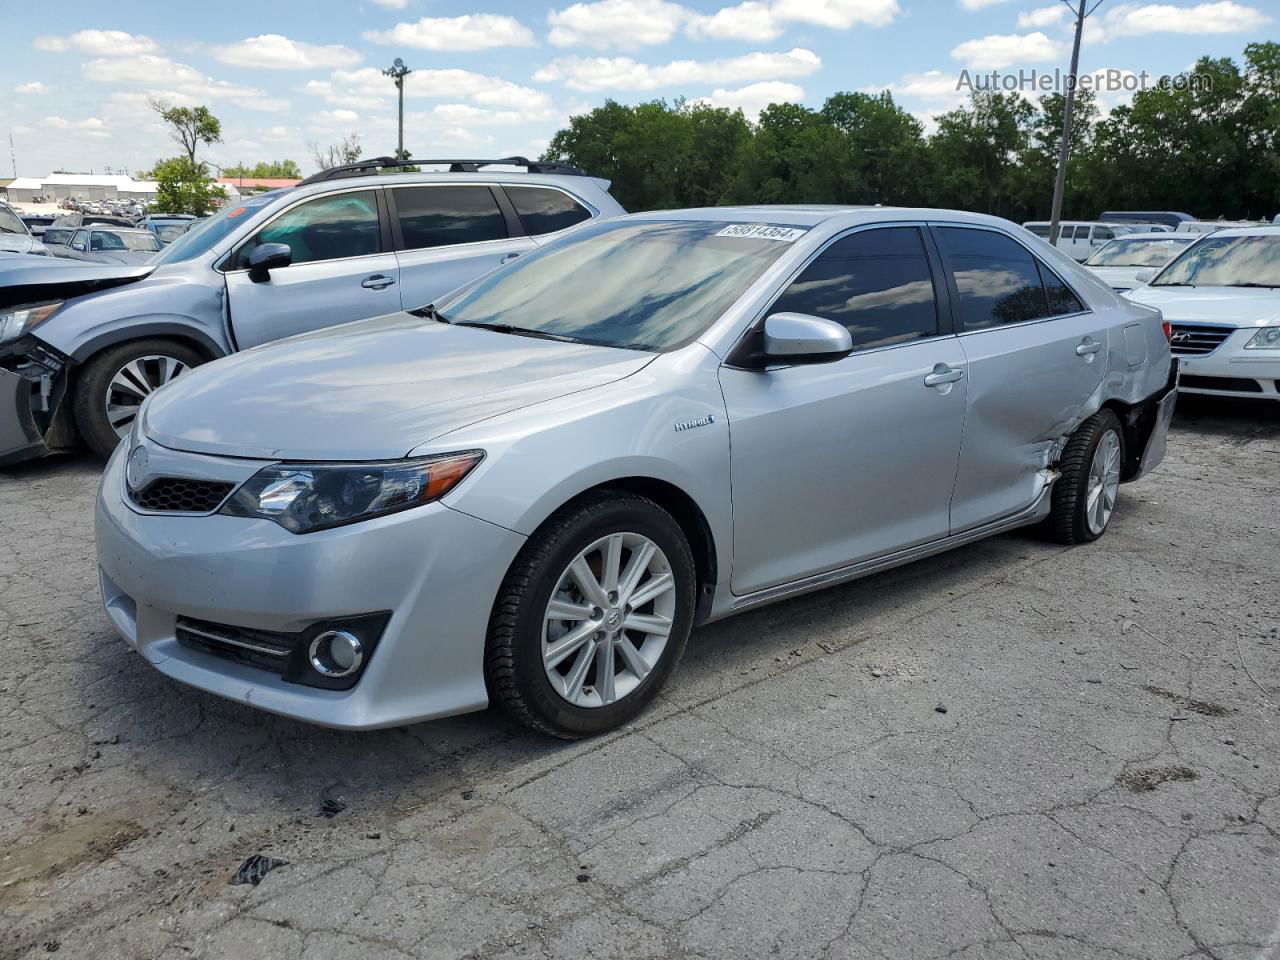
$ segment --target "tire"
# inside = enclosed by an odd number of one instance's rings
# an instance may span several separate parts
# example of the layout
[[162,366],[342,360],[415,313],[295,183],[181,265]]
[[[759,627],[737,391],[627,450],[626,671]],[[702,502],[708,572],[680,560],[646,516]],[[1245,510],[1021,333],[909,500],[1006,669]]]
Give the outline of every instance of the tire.
[[[1113,514],[1121,467],[1124,462],[1124,434],[1119,420],[1112,411],[1104,409],[1085,421],[1068,440],[1059,464],[1062,475],[1053,487],[1051,512],[1046,522],[1046,530],[1051,539],[1063,544],[1073,545],[1095,541],[1105,532]],[[1091,501],[1091,479],[1099,460],[1114,461],[1114,483],[1104,480],[1098,497]],[[1099,527],[1098,499],[1103,501],[1105,512]]]
[[[146,339],[126,342],[97,354],[83,368],[78,379],[73,398],[74,419],[81,436],[95,454],[108,458],[122,438],[108,413],[109,404],[118,414],[117,423],[127,429],[132,423],[133,415],[127,415],[127,408],[138,404],[152,390],[206,360],[198,350],[183,343],[160,339]],[[113,388],[112,383],[119,373],[130,385],[128,392]]]
[[[686,536],[671,515],[651,499],[624,492],[603,492],[580,499],[556,512],[531,537],[509,569],[493,606],[486,643],[485,672],[490,699],[514,718],[544,734],[575,740],[613,730],[638,715],[656,694],[681,657],[692,625],[695,595],[695,566]],[[584,563],[610,605],[607,609],[592,603],[571,565]],[[618,590],[607,594],[609,551],[615,542]],[[664,642],[653,632],[631,629],[635,623],[670,627]],[[636,604],[634,613],[626,605],[627,595],[639,598],[658,590],[655,597]],[[633,581],[625,575],[647,557],[647,565]],[[612,656],[612,683],[602,679],[601,671]],[[557,645],[563,649],[580,644],[554,665]],[[567,619],[552,619],[552,599]]]

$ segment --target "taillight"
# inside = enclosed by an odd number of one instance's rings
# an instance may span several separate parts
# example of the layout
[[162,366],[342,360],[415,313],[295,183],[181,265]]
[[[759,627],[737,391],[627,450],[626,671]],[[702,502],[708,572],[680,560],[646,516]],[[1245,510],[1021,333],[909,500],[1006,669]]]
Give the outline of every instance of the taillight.
[[1171,342],[1172,332],[1172,327],[1170,321],[1162,321],[1162,329],[1167,341]]

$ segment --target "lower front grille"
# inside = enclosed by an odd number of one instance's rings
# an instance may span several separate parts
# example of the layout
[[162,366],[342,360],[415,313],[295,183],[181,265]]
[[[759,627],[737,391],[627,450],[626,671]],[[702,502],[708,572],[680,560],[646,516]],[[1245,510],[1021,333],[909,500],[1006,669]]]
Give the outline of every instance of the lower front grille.
[[1195,324],[1175,323],[1171,325],[1171,351],[1174,355],[1193,356],[1203,356],[1212,353],[1235,332],[1234,328]]
[[179,617],[176,624],[176,635],[179,642],[190,648],[271,671],[278,675],[283,675],[291,658],[302,642],[303,634],[277,633],[208,622],[184,617]]
[[139,507],[146,510],[169,512],[208,513],[217,508],[232,491],[234,483],[175,477],[159,477],[140,490],[130,490],[130,496]]
[[1237,378],[1189,375],[1184,374],[1180,379],[1180,386],[1192,389],[1198,389],[1254,393],[1263,393],[1264,389],[1258,381],[1250,378]]

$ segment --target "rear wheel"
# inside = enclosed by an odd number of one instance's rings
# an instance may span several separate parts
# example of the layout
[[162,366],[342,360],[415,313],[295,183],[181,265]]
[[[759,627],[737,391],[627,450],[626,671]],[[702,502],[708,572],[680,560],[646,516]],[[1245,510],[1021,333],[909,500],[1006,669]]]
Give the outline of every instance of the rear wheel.
[[1102,410],[1084,422],[1068,440],[1059,464],[1063,476],[1055,483],[1052,494],[1052,510],[1046,526],[1053,539],[1065,544],[1087,543],[1097,539],[1105,532],[1114,513],[1124,458],[1123,430],[1117,417],[1109,410]]
[[188,345],[167,340],[149,339],[128,342],[106,350],[92,358],[85,366],[78,380],[74,398],[74,411],[77,428],[89,447],[101,457],[108,457],[122,438],[127,435],[143,401],[150,393],[203,362],[205,357]]
[[602,494],[572,504],[555,514],[530,539],[506,576],[494,606],[486,648],[486,678],[492,699],[514,717],[542,732],[569,739],[606,732],[632,719],[652,700],[680,657],[692,626],[695,576],[691,552],[681,528],[669,514],[650,499],[626,493]]

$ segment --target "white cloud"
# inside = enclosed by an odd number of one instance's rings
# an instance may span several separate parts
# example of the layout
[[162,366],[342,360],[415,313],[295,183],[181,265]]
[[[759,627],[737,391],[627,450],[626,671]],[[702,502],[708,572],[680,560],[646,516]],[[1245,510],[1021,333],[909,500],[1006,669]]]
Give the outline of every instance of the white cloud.
[[573,89],[583,91],[618,90],[646,91],[655,89],[696,85],[728,85],[810,75],[821,67],[821,59],[809,49],[796,48],[785,53],[756,52],[735,58],[709,61],[682,60],[660,65],[643,64],[629,58],[567,58],[554,61],[534,74],[534,79],[539,82],[562,81]]
[[701,98],[702,102],[714,107],[722,107],[730,109],[741,109],[746,117],[754,122],[765,107],[775,103],[800,102],[804,96],[804,89],[797,85],[781,81],[765,81],[734,89],[716,88],[709,97]]
[[1089,37],[1095,43],[1119,37],[1164,33],[1191,35],[1240,33],[1257,30],[1272,22],[1272,17],[1253,7],[1227,0],[1182,7],[1166,4],[1121,4],[1085,21]]
[[126,57],[160,51],[159,45],[148,36],[132,34],[117,30],[82,30],[67,36],[42,35],[35,38],[33,44],[36,49],[48,52],[64,52],[72,49],[92,55],[106,57]]
[[547,39],[556,47],[586,46],[601,50],[613,46],[625,49],[668,42],[690,14],[684,7],[666,0],[599,0],[591,3],[576,3],[562,10],[548,12],[547,21],[551,28]]
[[400,23],[387,31],[369,31],[364,34],[365,39],[375,43],[453,52],[482,50],[506,46],[532,46],[535,42],[532,32],[512,17],[489,14],[467,14],[458,17],[446,18],[423,17],[414,23]]
[[967,41],[956,46],[951,52],[952,57],[970,67],[996,69],[1018,64],[1038,63],[1059,58],[1063,52],[1063,45],[1051,39],[1042,32],[1037,31],[1026,35],[991,35]]
[[218,61],[240,67],[289,70],[296,70],[353,66],[363,58],[360,54],[343,45],[317,45],[296,41],[278,34],[264,34],[245,39],[233,44],[213,47],[210,54]]
[[1038,8],[1028,11],[1019,12],[1016,25],[1021,29],[1039,29],[1055,25],[1067,18],[1069,12],[1065,5],[1059,4],[1055,6]]
[[1001,3],[1008,2],[1008,0],[959,0],[959,6],[963,9],[970,12],[981,10]]
[[931,101],[953,101],[968,96],[958,90],[956,74],[938,70],[931,70],[920,73],[909,74],[887,87],[893,94],[908,98]]
[[891,22],[901,10],[896,0],[776,0],[772,7],[774,16],[783,21],[793,21],[842,30],[848,29],[856,25],[883,26]]
[[[426,98],[443,100],[470,99],[478,104],[525,111],[531,119],[540,119],[549,115],[552,100],[545,92],[494,77],[457,68],[417,70],[405,78],[405,98]],[[368,67],[355,70],[339,70],[332,73],[329,80],[313,80],[304,85],[306,92],[322,97],[331,105],[360,109],[380,109],[390,107],[394,101],[395,89],[393,83],[376,68]]]
[[38,126],[46,129],[74,131],[90,135],[103,136],[109,135],[106,124],[100,119],[96,117],[90,117],[77,121],[70,121],[60,116],[48,116],[38,121]]
[[376,5],[385,9],[392,10],[404,10],[408,5],[408,0],[372,0]]
[[735,6],[722,8],[712,15],[697,17],[690,21],[688,32],[694,36],[704,36],[719,39],[734,39],[752,42],[767,42],[777,38],[784,28],[775,15],[771,6],[760,0],[746,0]]
[[50,88],[40,81],[32,81],[24,83],[20,83],[13,88],[15,93],[23,95],[35,95],[46,94],[50,92]]
[[243,109],[264,112],[282,112],[290,107],[288,101],[268,96],[260,89],[209,78],[191,66],[173,61],[167,57],[145,54],[127,59],[95,59],[82,64],[81,71],[86,79],[99,83],[145,90],[148,94],[181,106],[192,106],[212,100],[226,99]]

